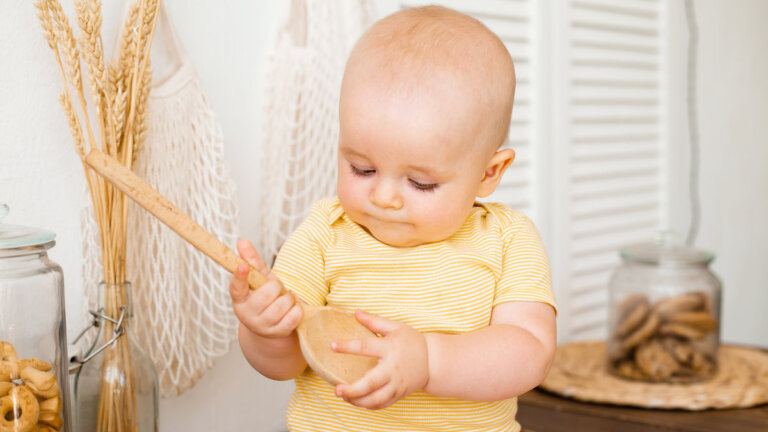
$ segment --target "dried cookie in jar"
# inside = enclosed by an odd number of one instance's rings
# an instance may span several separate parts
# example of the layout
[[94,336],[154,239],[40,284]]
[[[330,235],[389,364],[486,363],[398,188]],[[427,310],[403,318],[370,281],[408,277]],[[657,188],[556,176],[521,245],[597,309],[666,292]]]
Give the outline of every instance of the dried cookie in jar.
[[9,341],[0,341],[0,432],[24,432],[57,431],[63,427],[63,420],[61,416],[62,402],[61,392],[55,374],[51,373],[52,368],[51,364],[36,358],[19,359],[14,347]]
[[667,381],[671,377],[680,369],[680,365],[673,355],[664,348],[658,339],[652,339],[644,342],[639,346],[635,352],[635,362],[645,378],[651,381]]
[[39,405],[35,396],[26,386],[20,385],[15,385],[8,394],[0,398],[0,432],[29,432],[36,431],[39,418]]

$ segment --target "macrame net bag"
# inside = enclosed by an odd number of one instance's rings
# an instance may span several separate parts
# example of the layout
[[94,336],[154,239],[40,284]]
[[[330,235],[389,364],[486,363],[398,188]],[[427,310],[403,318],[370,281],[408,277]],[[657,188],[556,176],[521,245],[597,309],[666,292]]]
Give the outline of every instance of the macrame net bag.
[[[232,311],[228,289],[229,273],[132,201],[129,206],[127,257],[128,280],[132,283],[134,317],[131,323],[132,336],[148,353],[155,364],[162,397],[177,395],[192,387],[207,369],[212,368],[214,359],[227,353],[236,336],[237,320]],[[147,137],[135,161],[134,172],[226,245],[234,249],[238,236],[235,186],[224,159],[224,142],[218,121],[210,108],[200,83],[179,45],[165,10],[161,9],[159,25],[171,56],[176,56],[181,68],[159,86],[153,86],[148,103]],[[95,309],[96,287],[102,276],[97,228],[91,209],[84,212],[85,286],[90,309]]]
[[288,236],[305,218],[312,203],[321,198],[334,194],[337,165],[336,150],[338,139],[338,107],[340,86],[346,59],[357,38],[371,21],[371,6],[367,0],[293,0],[287,25],[280,29],[276,41],[267,78],[267,104],[264,115],[265,140],[261,176],[260,210],[257,225],[261,237],[255,240],[257,250],[268,264],[272,263],[280,247]]

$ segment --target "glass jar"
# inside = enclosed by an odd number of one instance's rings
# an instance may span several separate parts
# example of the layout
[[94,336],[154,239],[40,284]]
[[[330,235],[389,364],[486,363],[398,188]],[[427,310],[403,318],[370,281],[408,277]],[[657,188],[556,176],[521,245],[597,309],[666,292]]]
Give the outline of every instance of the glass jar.
[[99,310],[91,312],[95,317],[94,326],[99,332],[92,347],[84,353],[85,359],[74,377],[75,424],[78,431],[87,432],[156,432],[158,428],[158,403],[159,395],[157,375],[150,357],[134,340],[130,330],[133,313],[130,282],[119,284],[99,284]]
[[609,330],[607,342],[608,371],[617,376],[641,381],[682,383],[696,381],[712,377],[716,371],[719,345],[721,283],[708,267],[715,256],[711,253],[682,245],[669,233],[660,234],[655,243],[638,244],[621,249],[622,264],[614,272],[609,283]]
[[1,221],[8,213],[8,206],[0,203],[0,430],[22,431],[41,430],[71,431],[68,367],[63,276],[61,268],[48,258],[47,251],[55,245],[53,232],[27,227],[5,224]]

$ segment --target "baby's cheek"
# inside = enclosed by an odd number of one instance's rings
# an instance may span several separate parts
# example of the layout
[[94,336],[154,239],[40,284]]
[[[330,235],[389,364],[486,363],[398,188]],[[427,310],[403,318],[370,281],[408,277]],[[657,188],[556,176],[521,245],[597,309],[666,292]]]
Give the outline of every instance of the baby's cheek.
[[444,231],[448,231],[446,235],[449,236],[456,232],[463,224],[466,220],[470,213],[474,202],[474,199],[467,201],[468,200],[463,200],[459,197],[452,199],[446,199],[443,206],[443,210],[439,217],[441,227]]
[[[443,199],[434,199],[437,197],[428,197],[417,201],[417,204],[408,211],[410,218],[425,232],[430,233],[430,237],[441,236],[448,237],[458,226],[453,229],[455,223],[455,205],[449,198]],[[431,238],[433,241],[439,239]]]
[[363,193],[362,187],[353,180],[355,179],[340,179],[337,189],[337,193],[342,204],[346,209],[353,205],[358,206]]

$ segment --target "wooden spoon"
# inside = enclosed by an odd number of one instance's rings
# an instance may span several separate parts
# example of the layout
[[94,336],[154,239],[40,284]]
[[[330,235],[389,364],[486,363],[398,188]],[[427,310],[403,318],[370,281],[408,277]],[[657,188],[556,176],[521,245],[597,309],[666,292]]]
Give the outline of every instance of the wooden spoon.
[[[358,322],[352,313],[330,307],[316,306],[299,302],[303,310],[303,317],[297,329],[301,350],[309,366],[331,384],[354,382],[377,364],[377,359],[371,357],[333,352],[330,347],[332,340],[348,340],[375,337],[374,333]],[[202,252],[233,273],[241,262],[245,261],[211,234],[181,211],[125,166],[97,149],[92,149],[84,160],[96,172]],[[255,290],[268,280],[251,266],[248,276],[248,282],[251,289]]]

